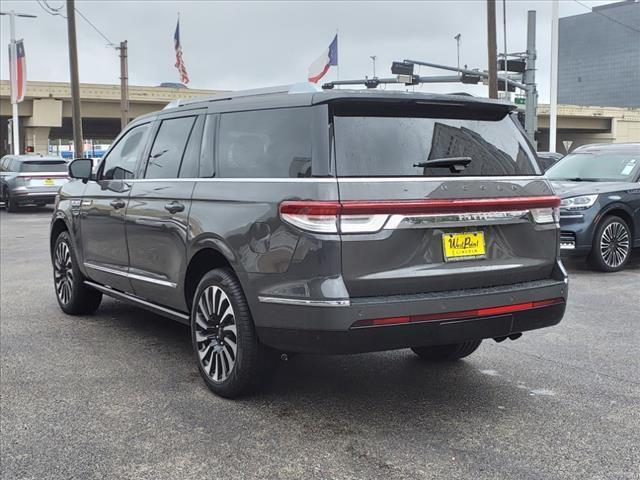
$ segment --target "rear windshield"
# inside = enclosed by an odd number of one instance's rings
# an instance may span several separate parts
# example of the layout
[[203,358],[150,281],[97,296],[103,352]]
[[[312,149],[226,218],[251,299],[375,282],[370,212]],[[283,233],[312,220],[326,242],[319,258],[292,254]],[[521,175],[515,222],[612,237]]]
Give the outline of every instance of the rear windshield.
[[620,152],[604,151],[569,154],[547,171],[547,177],[554,180],[599,181],[633,181],[640,171],[640,147],[638,151]]
[[[334,129],[337,175],[342,176],[374,177],[383,176],[487,176],[538,175],[535,159],[521,132],[508,115],[495,119],[485,118],[481,119],[467,118],[431,118],[427,117],[334,115]],[[427,161],[454,157],[461,159],[467,164],[460,172],[452,172],[450,165],[434,167],[416,166]]]
[[21,172],[66,172],[68,167],[67,168],[67,164],[64,160],[56,161],[25,161],[20,163],[19,170]]

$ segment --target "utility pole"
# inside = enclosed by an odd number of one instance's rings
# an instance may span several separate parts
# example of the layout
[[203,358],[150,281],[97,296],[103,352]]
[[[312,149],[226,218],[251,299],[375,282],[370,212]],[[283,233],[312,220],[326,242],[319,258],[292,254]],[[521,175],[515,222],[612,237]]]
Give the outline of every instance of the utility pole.
[[79,84],[76,31],[75,20],[75,0],[66,0],[69,53],[72,105],[72,115],[74,146],[74,158],[83,158],[83,147],[82,124]]
[[128,64],[127,39],[126,41],[121,42],[119,47],[117,47],[120,51],[120,67],[121,73],[120,77],[121,83],[121,129],[125,128],[129,121],[129,105],[128,82]]
[[489,98],[496,99],[498,98],[497,66],[497,52],[496,29],[496,0],[487,0],[487,31],[488,53],[489,92]]
[[537,144],[535,138],[535,134],[537,130],[537,112],[538,96],[535,77],[537,52],[536,51],[536,11],[529,10],[527,20],[527,37],[526,66],[524,74],[523,83],[529,87],[526,91],[525,108],[525,130],[529,139],[537,149]]
[[550,85],[550,119],[549,142],[549,152],[556,152],[557,126],[557,107],[558,67],[558,35],[559,13],[559,7],[558,0],[552,0],[552,19],[551,42],[551,62]]
[[[17,84],[16,73],[15,69],[17,60],[16,57],[15,18],[17,16],[23,18],[38,18],[34,15],[18,13],[12,10],[8,12],[0,12],[0,15],[8,15],[10,20],[10,43],[9,50],[10,54],[11,70],[10,75],[11,79],[15,79],[15,83]],[[11,96],[12,110],[12,139],[13,155],[19,155],[20,151],[19,144],[19,128],[18,103],[13,101],[16,96],[13,91]]]

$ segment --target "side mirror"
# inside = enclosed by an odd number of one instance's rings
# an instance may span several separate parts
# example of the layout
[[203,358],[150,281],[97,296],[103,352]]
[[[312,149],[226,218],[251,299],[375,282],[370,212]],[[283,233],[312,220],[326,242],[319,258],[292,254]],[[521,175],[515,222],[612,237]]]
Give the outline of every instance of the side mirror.
[[85,183],[92,178],[93,160],[86,158],[77,158],[70,163],[68,167],[70,178],[80,179]]

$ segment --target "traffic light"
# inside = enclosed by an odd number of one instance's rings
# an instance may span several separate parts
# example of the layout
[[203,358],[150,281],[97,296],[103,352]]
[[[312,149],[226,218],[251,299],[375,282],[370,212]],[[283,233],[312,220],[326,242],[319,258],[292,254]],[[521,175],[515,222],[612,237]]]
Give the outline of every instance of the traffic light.
[[508,60],[505,69],[505,63],[504,59],[498,59],[498,71],[505,71],[517,73],[524,73],[526,69],[526,64],[524,60]]
[[[499,78],[498,79],[498,90],[501,91],[505,91],[505,81]],[[507,83],[507,91],[511,92],[515,92],[516,88],[513,84]]]
[[461,77],[461,82],[464,84],[478,84],[482,80],[480,75],[473,75],[471,74],[463,73]]

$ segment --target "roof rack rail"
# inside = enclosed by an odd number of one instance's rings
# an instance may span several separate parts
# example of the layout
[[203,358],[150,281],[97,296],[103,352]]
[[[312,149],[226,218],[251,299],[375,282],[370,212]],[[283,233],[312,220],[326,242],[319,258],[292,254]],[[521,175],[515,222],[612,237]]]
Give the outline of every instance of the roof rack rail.
[[270,95],[281,94],[314,93],[322,90],[317,85],[307,82],[303,82],[289,85],[284,85],[254,89],[241,90],[208,97],[193,98],[185,100],[181,99],[177,99],[172,101],[164,107],[164,109],[175,108],[196,103],[209,102]]

